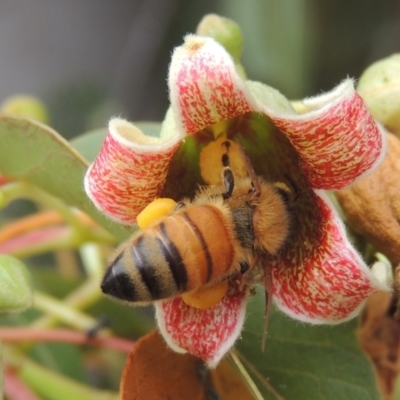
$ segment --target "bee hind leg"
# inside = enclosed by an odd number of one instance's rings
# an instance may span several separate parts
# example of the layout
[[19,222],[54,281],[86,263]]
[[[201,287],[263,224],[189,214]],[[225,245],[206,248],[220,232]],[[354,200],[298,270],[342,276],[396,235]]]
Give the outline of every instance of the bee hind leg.
[[[241,288],[249,287],[251,291],[255,283],[261,284],[265,290],[265,309],[263,333],[261,347],[264,353],[267,336],[272,303],[272,276],[270,268],[267,265],[267,261],[260,255],[256,255],[251,265],[246,262],[240,262],[240,271],[242,275],[241,280]],[[254,272],[257,266],[259,273]]]

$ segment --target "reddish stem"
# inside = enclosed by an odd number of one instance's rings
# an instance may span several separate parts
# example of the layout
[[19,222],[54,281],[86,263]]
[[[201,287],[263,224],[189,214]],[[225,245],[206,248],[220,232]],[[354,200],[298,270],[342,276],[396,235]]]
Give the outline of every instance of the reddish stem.
[[4,392],[9,400],[40,400],[25,384],[18,376],[12,368],[5,366],[4,375]]
[[74,343],[74,344],[98,346],[129,354],[132,350],[135,342],[124,339],[110,336],[106,337],[97,337],[91,338],[86,333],[63,329],[41,329],[25,327],[21,328],[11,327],[13,328],[0,328],[0,338],[5,343],[11,343],[28,341],[59,342]]
[[[12,254],[19,251],[21,249],[25,249],[40,245],[45,243],[51,240],[60,239],[68,234],[71,228],[67,226],[55,226],[53,227],[46,227],[39,230],[24,233],[21,236],[13,237],[6,241],[2,242],[0,241],[0,254]],[[0,234],[1,237],[1,231]]]
[[[63,217],[55,211],[49,210],[48,211],[38,212],[10,222],[1,228],[0,233],[0,243],[5,242],[11,239],[22,235],[28,232],[51,226],[56,226],[65,223]],[[81,221],[83,223],[89,226],[95,227],[98,225],[82,212],[76,211],[76,215]]]

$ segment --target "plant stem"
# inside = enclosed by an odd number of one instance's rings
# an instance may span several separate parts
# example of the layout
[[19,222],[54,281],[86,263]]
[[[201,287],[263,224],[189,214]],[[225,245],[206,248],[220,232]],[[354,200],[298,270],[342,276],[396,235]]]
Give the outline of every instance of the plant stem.
[[[84,309],[95,303],[103,296],[99,288],[100,283],[98,279],[95,277],[85,281],[81,286],[71,293],[66,298],[62,300],[62,304],[70,309],[74,309],[74,311],[79,312],[76,310]],[[51,313],[51,315],[45,315],[39,318],[30,325],[31,327],[40,328],[48,328],[56,325],[59,320],[61,319],[58,314]],[[90,328],[94,326],[93,324]]]
[[262,400],[263,398],[262,394],[259,391],[256,384],[255,383],[243,365],[239,358],[234,351],[230,351],[229,355],[234,365],[234,367],[242,377],[246,386],[248,389],[253,395],[256,400]]
[[[115,241],[105,231],[99,230],[89,230],[84,237],[79,234],[77,235],[75,230],[67,226],[58,226],[60,227],[45,228],[49,231],[43,230],[42,232],[38,231],[37,235],[46,235],[46,238],[41,239],[37,237],[33,239],[29,237],[29,233],[25,236],[18,237],[6,242],[0,244],[1,253],[6,253],[21,258],[62,249],[78,248],[88,241],[88,240],[100,243],[112,244]],[[55,233],[50,236],[48,233],[52,231]],[[14,244],[18,242],[18,246]]]
[[81,257],[82,262],[87,276],[96,278],[99,283],[103,276],[105,268],[104,258],[101,252],[100,246],[96,243],[87,243],[82,246],[79,250]]
[[19,198],[25,198],[39,203],[51,209],[56,210],[72,227],[81,228],[82,224],[71,209],[62,201],[37,187],[26,182],[18,181],[6,185],[1,188],[1,192],[6,199],[7,204]]
[[9,348],[6,354],[7,362],[13,367],[18,370],[18,374],[21,378],[28,386],[47,399],[52,400],[69,400],[73,399],[86,400],[118,400],[119,396],[117,393],[95,389],[75,381],[43,367],[24,356],[14,348]]
[[14,400],[40,400],[25,384],[16,373],[17,372],[9,368],[5,368],[4,375],[4,392],[7,398]]
[[53,297],[40,292],[36,291],[34,295],[34,307],[39,310],[43,312],[51,315],[56,317],[61,321],[79,330],[88,331],[96,325],[97,321],[93,318],[75,309],[69,305]]
[[4,343],[35,342],[56,342],[71,343],[79,345],[89,345],[112,349],[112,350],[121,352],[125,354],[130,353],[134,345],[134,342],[114,336],[106,337],[88,337],[87,333],[64,329],[40,329],[28,327],[2,327],[0,330],[0,337]]
[[47,208],[57,211],[63,218],[73,229],[70,239],[75,246],[89,241],[99,242],[114,243],[115,239],[107,232],[101,229],[89,227],[88,225],[84,223],[76,212],[61,200],[51,195],[34,185],[32,185],[26,182],[14,182],[1,187],[0,191],[2,198],[2,205],[5,206],[14,200],[21,198],[26,198],[39,203]]

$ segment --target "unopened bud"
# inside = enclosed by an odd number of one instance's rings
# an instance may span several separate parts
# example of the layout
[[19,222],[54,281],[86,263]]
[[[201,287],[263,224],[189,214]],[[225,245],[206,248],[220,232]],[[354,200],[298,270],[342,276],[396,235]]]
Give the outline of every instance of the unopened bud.
[[13,257],[5,255],[0,255],[0,312],[17,312],[24,311],[32,305],[33,299],[33,290],[29,271],[23,263],[17,259]]
[[0,109],[1,112],[7,113],[24,117],[31,118],[35,120],[43,123],[48,125],[49,119],[47,109],[43,103],[35,97],[27,95],[17,95],[7,99],[1,104]]
[[373,64],[365,70],[359,80],[357,88],[358,93],[362,96],[369,108],[373,116],[387,127],[391,132],[400,134],[400,54],[395,54]]
[[229,19],[221,17],[215,14],[209,14],[204,17],[198,25],[196,33],[201,36],[206,36],[211,37],[224,46],[235,62],[235,63],[239,63],[243,50],[243,38],[241,30],[238,24]]

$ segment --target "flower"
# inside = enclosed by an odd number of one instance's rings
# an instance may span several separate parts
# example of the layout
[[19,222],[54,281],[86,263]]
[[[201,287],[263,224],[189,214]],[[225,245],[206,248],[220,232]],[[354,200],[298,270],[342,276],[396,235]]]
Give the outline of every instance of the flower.
[[[279,92],[260,83],[243,80],[236,71],[234,62],[222,46],[211,38],[189,35],[173,54],[169,75],[169,83],[171,107],[162,126],[160,138],[149,138],[123,119],[115,119],[110,122],[109,133],[98,157],[88,170],[85,180],[86,192],[99,209],[118,222],[134,225],[137,214],[155,198],[161,195],[176,199],[193,195],[197,185],[202,182],[198,153],[220,133],[243,145],[258,174],[270,181],[285,181],[288,176],[299,192],[295,205],[293,233],[287,246],[277,255],[268,258],[272,276],[272,299],[281,310],[295,319],[315,324],[336,324],[355,317],[370,294],[387,288],[375,278],[347,239],[344,226],[324,190],[336,190],[351,184],[374,169],[384,157],[385,145],[384,131],[374,120],[361,98],[354,90],[354,82],[348,78],[330,92],[304,101],[307,111],[299,115]],[[178,297],[155,303],[158,325],[168,344],[177,351],[186,351],[201,357],[213,368],[234,343],[242,328],[247,294],[232,280],[226,296],[214,307],[202,310],[188,306]]]

